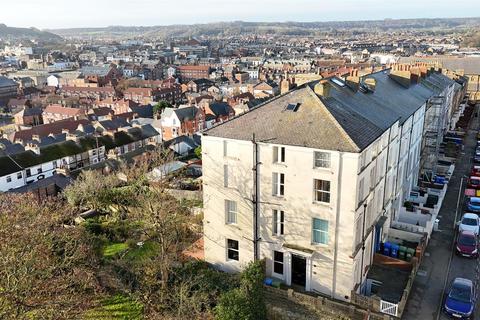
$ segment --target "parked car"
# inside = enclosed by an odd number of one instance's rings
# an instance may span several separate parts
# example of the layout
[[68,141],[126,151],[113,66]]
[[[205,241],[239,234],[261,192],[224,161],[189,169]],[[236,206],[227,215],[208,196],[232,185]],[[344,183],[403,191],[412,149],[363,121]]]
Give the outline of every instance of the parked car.
[[447,293],[444,305],[444,311],[451,316],[461,319],[473,319],[473,315],[475,306],[475,299],[476,299],[474,286],[472,281],[468,279],[460,278],[455,278],[450,287]]
[[474,258],[478,257],[478,243],[476,235],[473,232],[469,231],[463,231],[458,234],[456,242],[456,253],[459,255],[466,257],[470,257]]
[[480,189],[480,177],[474,176],[472,176],[468,179],[467,184],[468,188],[476,189]]
[[462,218],[458,223],[459,227],[459,232],[466,231],[470,231],[474,233],[477,237],[479,234],[479,229],[480,221],[479,216],[473,213],[465,213]]
[[480,151],[476,151],[474,156],[473,158],[473,162],[476,164],[480,164]]
[[475,213],[480,213],[480,197],[471,197],[467,199],[467,211]]
[[480,166],[475,165],[475,167],[474,165],[471,172],[471,176],[480,176]]

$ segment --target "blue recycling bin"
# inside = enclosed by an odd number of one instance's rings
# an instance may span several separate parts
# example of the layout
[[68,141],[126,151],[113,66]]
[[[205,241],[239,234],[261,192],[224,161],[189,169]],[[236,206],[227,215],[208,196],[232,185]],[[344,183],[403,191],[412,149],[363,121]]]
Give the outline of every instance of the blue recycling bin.
[[273,282],[273,279],[271,278],[265,278],[264,280],[264,284],[268,286],[272,286]]
[[391,247],[391,243],[387,242],[386,241],[383,245],[383,255],[390,256]]
[[391,257],[396,258],[398,257],[398,253],[399,249],[400,246],[397,244],[392,244],[391,247]]
[[441,176],[435,176],[435,183],[440,184],[445,184],[445,177]]

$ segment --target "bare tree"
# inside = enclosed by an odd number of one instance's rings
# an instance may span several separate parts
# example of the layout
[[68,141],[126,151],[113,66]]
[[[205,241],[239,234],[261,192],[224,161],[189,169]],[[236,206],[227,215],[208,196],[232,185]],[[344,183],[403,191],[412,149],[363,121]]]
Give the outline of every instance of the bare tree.
[[90,244],[83,227],[76,227],[69,224],[73,217],[72,212],[60,203],[52,199],[47,203],[36,203],[34,196],[6,194],[0,194],[0,318],[11,319],[17,319],[26,317],[48,319],[74,318],[90,306],[92,298],[102,293],[95,276],[98,265],[97,257]]

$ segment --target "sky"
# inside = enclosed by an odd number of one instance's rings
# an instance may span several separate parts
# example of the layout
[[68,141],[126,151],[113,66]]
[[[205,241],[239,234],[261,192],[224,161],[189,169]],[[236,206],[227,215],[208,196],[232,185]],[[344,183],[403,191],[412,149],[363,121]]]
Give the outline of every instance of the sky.
[[51,0],[0,0],[0,22],[13,27],[36,27],[42,29],[85,27],[99,27],[115,25],[134,26],[142,26],[201,23],[238,20],[275,22],[294,21],[329,21],[393,19],[407,18],[480,17],[480,0],[199,0]]

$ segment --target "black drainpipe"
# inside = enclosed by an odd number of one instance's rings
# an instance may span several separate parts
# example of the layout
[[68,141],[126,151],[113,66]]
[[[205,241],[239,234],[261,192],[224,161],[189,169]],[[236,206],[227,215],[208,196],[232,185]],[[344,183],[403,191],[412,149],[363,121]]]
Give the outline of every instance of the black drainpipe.
[[259,253],[258,244],[259,240],[258,233],[258,219],[259,213],[258,215],[259,209],[258,205],[259,201],[258,199],[259,193],[259,177],[258,168],[260,164],[258,160],[258,144],[255,139],[255,135],[254,133],[252,138],[253,148],[253,165],[252,169],[253,173],[253,192],[252,196],[253,208],[253,241],[254,261],[259,261]]

